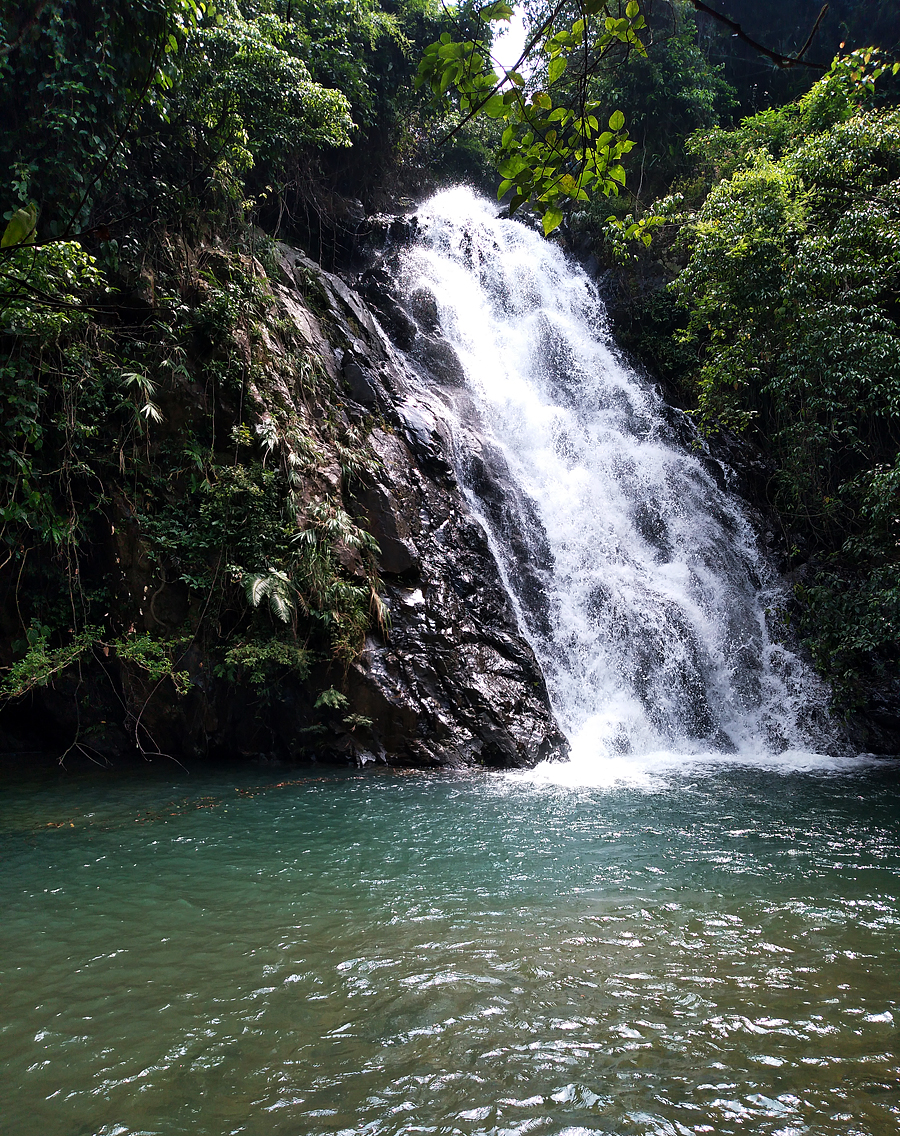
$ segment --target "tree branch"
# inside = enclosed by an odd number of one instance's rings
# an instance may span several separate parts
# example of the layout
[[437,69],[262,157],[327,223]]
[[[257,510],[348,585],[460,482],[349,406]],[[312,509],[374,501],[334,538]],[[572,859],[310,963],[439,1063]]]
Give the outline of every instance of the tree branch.
[[32,28],[38,20],[47,4],[49,0],[39,0],[30,17],[26,19],[21,28],[18,36],[13,40],[7,44],[0,45],[0,59],[5,58],[21,45]]
[[803,57],[811,45],[822,21],[829,9],[829,3],[824,3],[809,35],[806,41],[797,56],[797,61],[802,61]]
[[740,24],[712,8],[701,0],[691,0],[694,8],[730,28],[733,34],[751,47],[758,53],[769,59],[778,67],[785,70],[801,66],[824,72],[828,69],[826,65],[807,61],[803,57],[810,46],[829,7],[828,3],[824,4],[802,50],[795,56],[787,56],[768,48],[751,38],[743,29]]

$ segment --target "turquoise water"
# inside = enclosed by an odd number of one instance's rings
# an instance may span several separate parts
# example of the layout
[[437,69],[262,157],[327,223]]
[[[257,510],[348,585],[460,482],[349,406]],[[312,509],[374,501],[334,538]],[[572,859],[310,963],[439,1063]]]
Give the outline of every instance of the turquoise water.
[[156,773],[72,778],[4,789],[2,800],[0,1127],[6,1136],[123,1136],[127,1134],[405,1134],[419,1133],[887,1135],[900,1129],[900,783],[893,763],[836,771],[688,766],[637,783],[588,788],[541,784],[520,776],[393,774]]

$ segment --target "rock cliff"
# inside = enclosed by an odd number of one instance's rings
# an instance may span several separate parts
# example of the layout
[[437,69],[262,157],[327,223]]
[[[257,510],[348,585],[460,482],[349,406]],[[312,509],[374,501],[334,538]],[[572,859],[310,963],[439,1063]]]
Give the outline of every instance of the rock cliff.
[[[276,245],[265,268],[255,259],[248,267],[268,296],[268,315],[256,332],[253,367],[245,366],[239,393],[212,405],[191,371],[161,399],[168,436],[182,438],[193,413],[216,415],[216,432],[251,444],[262,439],[290,472],[299,529],[307,512],[326,506],[376,539],[376,611],[361,651],[341,663],[318,655],[304,675],[283,674],[265,688],[248,684],[222,663],[228,620],[219,615],[216,633],[210,631],[209,602],[192,593],[182,565],[153,546],[153,528],[124,491],[111,493],[108,530],[95,550],[132,621],[129,630],[180,642],[172,674],[158,677],[98,641],[71,666],[7,705],[0,716],[0,745],[5,751],[37,750],[110,762],[128,751],[186,762],[202,757],[341,760],[361,764],[523,766],[566,755],[566,743],[553,717],[542,675],[521,629],[484,530],[460,485],[454,438],[427,383],[460,384],[459,363],[429,321],[427,298],[411,313],[402,308],[377,268],[363,275],[360,292],[286,245]],[[313,399],[286,363],[287,345],[316,362],[322,380]],[[366,468],[346,470],[334,437],[365,438]],[[336,544],[345,580],[366,583],[357,548]],[[215,578],[224,579],[225,568],[215,562]]]
[[[518,766],[565,755],[566,744],[551,714],[544,682],[532,650],[520,633],[515,613],[482,525],[471,511],[456,476],[453,438],[415,367],[394,348],[387,331],[412,353],[420,368],[436,382],[461,382],[461,370],[452,350],[436,336],[425,312],[422,328],[397,302],[388,279],[370,271],[362,282],[381,319],[375,319],[364,298],[334,274],[319,273],[327,301],[328,344],[322,342],[320,318],[318,345],[339,369],[347,394],[343,410],[352,420],[374,413],[383,419],[369,437],[378,460],[377,474],[354,494],[348,506],[366,525],[380,547],[379,564],[390,614],[390,631],[384,639],[370,635],[363,655],[349,670],[348,693],[354,711],[373,720],[371,747],[350,746],[362,762],[377,757],[393,763]],[[297,252],[281,248],[282,298],[291,303],[291,285],[317,269]]]

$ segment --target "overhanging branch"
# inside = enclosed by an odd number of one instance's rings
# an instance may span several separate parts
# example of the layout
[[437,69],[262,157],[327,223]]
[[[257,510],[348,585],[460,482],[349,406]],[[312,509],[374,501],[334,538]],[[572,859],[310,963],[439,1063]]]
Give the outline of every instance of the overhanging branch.
[[801,66],[824,72],[829,68],[824,64],[810,62],[803,58],[810,46],[829,7],[827,3],[823,5],[812,29],[801,51],[795,56],[784,55],[762,45],[749,36],[743,29],[741,25],[727,16],[715,10],[701,0],[691,0],[695,9],[731,29],[732,34],[751,47],[758,53],[771,60],[777,67],[786,70]]

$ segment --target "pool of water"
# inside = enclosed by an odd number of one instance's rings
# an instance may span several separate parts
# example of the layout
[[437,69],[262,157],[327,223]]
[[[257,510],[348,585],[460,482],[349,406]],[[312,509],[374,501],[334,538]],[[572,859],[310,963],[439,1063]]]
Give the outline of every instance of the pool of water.
[[714,1134],[886,1136],[900,1129],[900,771],[892,762],[827,769],[679,765],[642,779],[585,787],[516,775],[158,772],[61,779],[4,788],[0,805],[0,982],[0,1127],[9,1136],[292,1134]]

